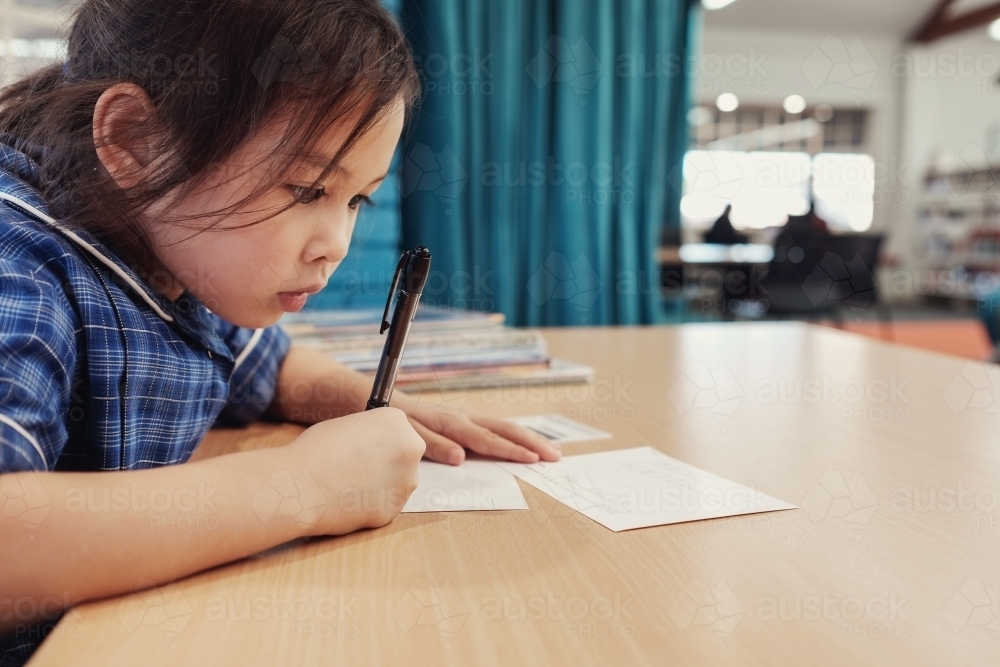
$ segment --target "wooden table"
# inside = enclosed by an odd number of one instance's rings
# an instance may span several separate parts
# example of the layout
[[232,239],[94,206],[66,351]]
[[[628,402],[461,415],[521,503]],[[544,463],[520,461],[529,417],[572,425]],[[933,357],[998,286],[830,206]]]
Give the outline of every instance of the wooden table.
[[[997,665],[1000,563],[1000,375],[999,368],[882,343],[838,331],[792,323],[546,330],[552,353],[596,366],[596,382],[590,386],[455,393],[430,398],[500,415],[558,412],[612,432],[614,439],[565,446],[567,455],[648,444],[685,461],[803,507],[797,510],[613,533],[521,483],[530,511],[402,515],[387,527],[343,537],[298,543],[137,595],[85,605],[63,618],[31,665],[515,665]],[[297,427],[259,425],[245,430],[210,433],[198,455],[280,445],[296,436]]]

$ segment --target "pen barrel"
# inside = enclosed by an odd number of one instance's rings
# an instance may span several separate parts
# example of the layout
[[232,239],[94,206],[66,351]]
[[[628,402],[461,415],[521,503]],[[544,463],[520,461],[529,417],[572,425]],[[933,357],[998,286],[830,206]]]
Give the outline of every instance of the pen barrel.
[[393,314],[393,325],[388,331],[382,354],[373,385],[372,393],[367,405],[366,410],[385,406],[389,403],[410,328],[409,324],[414,317],[421,293],[412,294],[400,289]]

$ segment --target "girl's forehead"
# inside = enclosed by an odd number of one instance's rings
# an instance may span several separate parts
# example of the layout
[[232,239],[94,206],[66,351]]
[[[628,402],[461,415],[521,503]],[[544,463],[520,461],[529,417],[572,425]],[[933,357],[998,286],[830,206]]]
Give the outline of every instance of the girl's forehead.
[[401,131],[406,108],[400,99],[387,109],[353,141],[350,149],[334,164],[339,152],[361,120],[364,110],[357,109],[321,124],[311,133],[304,132],[304,125],[314,120],[304,116],[301,110],[289,110],[276,114],[227,159],[230,175],[237,173],[260,176],[264,172],[271,179],[298,174],[300,178],[315,179],[325,170],[329,170],[323,179],[327,183],[335,181],[350,182],[360,179],[370,181],[366,172],[373,148],[382,153],[382,145],[388,139],[394,146]]
[[322,125],[307,135],[303,130],[305,119],[296,116],[286,117],[278,117],[264,125],[247,143],[248,151],[257,154],[300,163],[298,166],[324,168],[331,164],[340,148],[348,138],[359,120],[356,113],[351,113]]

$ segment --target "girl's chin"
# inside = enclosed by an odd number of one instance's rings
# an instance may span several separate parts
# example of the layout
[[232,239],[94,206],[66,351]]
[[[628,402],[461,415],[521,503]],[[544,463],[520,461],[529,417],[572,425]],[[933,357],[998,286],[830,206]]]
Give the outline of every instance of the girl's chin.
[[227,309],[219,309],[224,312],[215,312],[215,314],[231,324],[241,327],[251,329],[266,328],[278,322],[284,313],[281,306],[273,302],[269,304],[252,303],[251,307],[237,307],[231,312],[227,312]]

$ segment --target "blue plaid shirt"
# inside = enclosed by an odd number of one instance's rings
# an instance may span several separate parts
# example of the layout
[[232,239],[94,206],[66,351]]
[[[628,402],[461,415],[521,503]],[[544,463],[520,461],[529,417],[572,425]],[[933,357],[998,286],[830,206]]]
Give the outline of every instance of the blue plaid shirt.
[[[0,472],[69,470],[86,471],[131,470],[185,462],[212,424],[240,425],[255,421],[273,401],[279,368],[289,347],[289,338],[276,326],[255,330],[233,326],[212,313],[186,291],[175,303],[149,287],[104,245],[83,230],[66,230],[47,215],[44,201],[31,183],[37,182],[38,165],[22,153],[0,141]],[[0,641],[0,665],[23,663],[40,639],[14,636]]]

